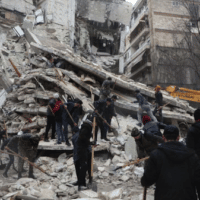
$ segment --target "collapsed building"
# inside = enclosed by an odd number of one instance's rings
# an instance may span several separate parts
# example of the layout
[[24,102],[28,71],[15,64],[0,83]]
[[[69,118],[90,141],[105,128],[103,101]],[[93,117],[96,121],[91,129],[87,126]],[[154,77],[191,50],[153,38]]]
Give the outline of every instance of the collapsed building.
[[[119,0],[101,0],[97,1],[87,0],[50,0],[42,1],[20,0],[20,6],[14,1],[0,1],[1,8],[0,13],[0,42],[1,88],[4,88],[0,94],[1,103],[0,116],[0,123],[2,127],[7,127],[8,136],[16,135],[21,130],[28,130],[32,133],[44,134],[46,123],[46,114],[48,102],[52,95],[56,92],[65,97],[80,98],[83,102],[84,116],[91,111],[90,103],[98,99],[102,82],[109,76],[117,83],[111,94],[116,94],[119,98],[115,104],[121,127],[118,127],[119,136],[114,138],[111,132],[109,136],[112,142],[101,144],[95,150],[111,152],[112,158],[100,159],[95,160],[97,166],[94,177],[104,191],[108,183],[107,191],[123,186],[123,190],[118,191],[119,195],[115,198],[130,199],[137,199],[142,192],[142,188],[138,186],[138,174],[129,178],[135,168],[131,167],[124,169],[125,175],[121,178],[122,170],[115,174],[106,168],[115,165],[122,165],[129,160],[129,150],[133,159],[137,158],[134,140],[130,135],[132,128],[137,124],[136,115],[139,105],[131,103],[135,100],[134,91],[139,88],[141,92],[152,103],[155,98],[155,88],[145,85],[149,83],[142,80],[145,84],[135,81],[122,73],[126,64],[121,65],[121,56],[126,54],[124,50],[132,14],[132,4]],[[43,168],[51,171],[53,178],[44,177],[39,173],[36,177],[40,180],[31,184],[28,179],[9,186],[2,185],[0,195],[5,199],[15,195],[22,199],[37,199],[41,197],[45,199],[56,199],[56,195],[65,199],[78,198],[77,192],[67,181],[76,177],[72,159],[66,161],[66,154],[57,160],[48,158],[41,158],[38,162]],[[170,96],[167,92],[163,92],[164,102],[167,106],[163,108],[163,115],[165,123],[178,125],[184,122],[187,125],[193,123],[193,116],[194,109],[185,101]],[[53,142],[46,144],[42,140],[37,150],[58,150],[71,151],[73,147],[66,147],[66,145],[55,146]],[[145,34],[148,35],[149,26],[146,20],[146,9],[143,14],[145,18],[141,26],[145,25]],[[52,67],[50,61],[51,56],[59,63]],[[100,194],[102,199],[111,198],[108,194]],[[133,181],[139,191],[132,191]],[[112,125],[117,128],[117,122],[114,118]],[[144,50],[139,60],[144,56],[146,51]],[[99,195],[95,193],[93,197],[98,199]],[[81,194],[84,199],[86,194]],[[113,175],[110,179],[108,175]],[[49,194],[48,198],[45,194]]]

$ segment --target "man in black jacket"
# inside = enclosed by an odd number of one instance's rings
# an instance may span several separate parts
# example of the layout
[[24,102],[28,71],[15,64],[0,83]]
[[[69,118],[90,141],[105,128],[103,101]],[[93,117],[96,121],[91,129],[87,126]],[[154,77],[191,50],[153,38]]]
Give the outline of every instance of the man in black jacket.
[[95,142],[90,142],[90,138],[92,137],[92,122],[88,119],[84,121],[81,127],[80,133],[79,134],[77,143],[78,145],[77,151],[77,155],[79,159],[80,169],[79,168],[78,183],[78,188],[79,192],[81,190],[87,189],[86,186],[86,179],[85,181],[86,174],[88,167],[88,162],[89,158],[88,149],[90,146],[91,145],[95,145]]
[[144,174],[141,180],[142,186],[148,187],[156,183],[155,200],[197,200],[196,189],[199,191],[198,185],[200,184],[200,162],[197,156],[193,150],[189,149],[182,143],[178,142],[179,138],[179,131],[176,126],[170,125],[165,128],[163,137],[166,143],[161,144],[158,148],[151,153],[145,169]]
[[55,114],[53,113],[53,109],[55,105],[56,101],[53,97],[52,99],[50,99],[47,110],[47,124],[45,133],[44,140],[45,142],[49,142],[48,137],[48,133],[51,127],[52,127],[52,134],[51,139],[55,139]]
[[[64,127],[64,129],[63,133],[66,141],[66,145],[68,146],[72,146],[71,145],[68,139],[68,126],[69,124],[73,124],[74,125],[72,127],[77,126],[78,120],[80,118],[77,118],[78,114],[78,110],[82,105],[82,101],[80,100],[76,100],[74,103],[70,102],[64,104],[62,115],[62,123]],[[69,115],[69,114],[71,115],[75,122],[75,124],[74,124],[73,123]]]
[[[111,102],[112,102],[111,98],[107,98],[106,100],[100,101],[95,101],[94,103],[95,111],[96,111],[108,122],[109,122],[110,116],[113,115],[114,111],[113,108],[115,108],[111,106]],[[101,139],[103,139],[107,141],[110,141],[107,138],[107,129],[108,131],[107,124],[97,115],[96,114],[96,119],[97,127],[95,131],[96,136],[95,134],[95,140],[97,140],[97,136],[98,128],[100,128],[101,132]]]
[[187,147],[192,149],[195,150],[195,151],[199,158],[200,158],[200,108],[198,108],[194,113],[194,115],[195,123],[189,128],[186,140],[186,145]]
[[158,84],[155,89],[156,93],[155,91],[156,106],[153,113],[155,116],[157,112],[159,112],[160,120],[162,123],[163,121],[162,110],[163,102],[163,98],[162,94],[160,90],[161,90],[161,88]]

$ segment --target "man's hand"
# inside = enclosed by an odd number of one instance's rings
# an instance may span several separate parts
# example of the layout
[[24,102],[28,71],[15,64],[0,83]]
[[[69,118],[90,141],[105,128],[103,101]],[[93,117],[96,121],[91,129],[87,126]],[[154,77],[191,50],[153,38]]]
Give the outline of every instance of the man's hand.
[[92,145],[96,145],[96,141],[92,141],[91,144]]
[[75,124],[74,122],[74,126],[77,126],[76,122]]
[[68,106],[64,105],[64,108],[67,109],[67,107]]
[[97,113],[99,111],[95,109],[94,112]]
[[28,160],[27,156],[26,158],[25,156],[24,160]]

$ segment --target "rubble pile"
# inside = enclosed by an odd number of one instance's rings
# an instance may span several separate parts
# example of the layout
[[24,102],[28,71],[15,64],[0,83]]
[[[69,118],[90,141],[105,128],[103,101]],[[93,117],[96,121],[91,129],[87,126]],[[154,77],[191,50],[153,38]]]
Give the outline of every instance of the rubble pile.
[[[89,190],[78,192],[78,188],[71,184],[77,180],[73,161],[73,157],[69,157],[64,153],[60,155],[57,159],[48,157],[40,157],[35,163],[51,175],[49,176],[35,169],[34,173],[37,179],[23,178],[16,180],[18,174],[9,175],[9,181],[7,179],[3,179],[0,184],[0,197],[5,200],[9,199],[14,196],[18,198],[27,199],[47,199],[51,200],[61,199],[65,200],[70,199],[102,199],[129,199],[133,200],[138,199],[138,200],[142,199],[143,188],[140,185],[140,178],[143,173],[143,167],[129,166],[115,171],[116,167],[122,166],[130,160],[128,159],[135,159],[137,156],[135,143],[126,142],[131,140],[129,127],[125,132],[116,138],[110,133],[110,143],[106,143],[100,142],[100,146],[105,146],[110,153],[110,157],[106,154],[99,156],[95,156],[94,165],[93,181],[97,183],[98,192],[96,192]],[[131,121],[134,123],[138,122],[135,119],[133,122],[131,116],[127,118],[119,118],[125,126]],[[153,199],[154,189],[148,189],[148,200]],[[129,153],[131,148],[133,153]],[[10,185],[6,182],[11,182]]]

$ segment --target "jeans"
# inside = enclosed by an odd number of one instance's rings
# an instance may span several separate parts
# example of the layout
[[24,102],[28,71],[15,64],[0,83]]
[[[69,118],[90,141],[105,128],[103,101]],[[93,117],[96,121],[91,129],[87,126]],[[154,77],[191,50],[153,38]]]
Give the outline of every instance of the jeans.
[[61,121],[57,121],[56,124],[57,139],[57,143],[61,143],[64,137],[63,135],[62,126],[62,122]]
[[62,124],[64,127],[63,135],[66,141],[68,141],[68,124],[69,124],[67,119],[63,119],[62,122]]
[[158,111],[159,113],[161,123],[162,122],[163,122],[162,109],[158,109],[160,110],[157,109],[161,106],[157,105],[156,106],[153,113],[154,115],[155,116]]
[[153,122],[154,121],[157,122],[157,120],[155,116],[153,114],[151,110],[149,105],[143,105],[139,107],[137,114],[138,119],[139,123],[143,124],[142,123],[142,115],[145,110],[149,116]]

